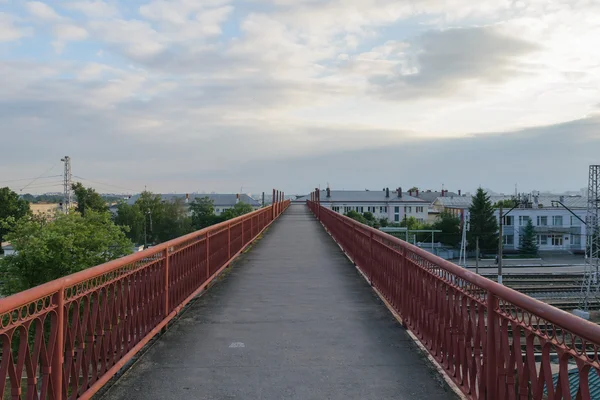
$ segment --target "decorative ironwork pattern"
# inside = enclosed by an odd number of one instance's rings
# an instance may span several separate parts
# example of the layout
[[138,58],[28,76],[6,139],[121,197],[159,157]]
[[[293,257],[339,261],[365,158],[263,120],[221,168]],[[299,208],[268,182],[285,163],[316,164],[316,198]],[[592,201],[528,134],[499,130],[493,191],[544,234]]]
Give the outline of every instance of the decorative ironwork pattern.
[[[467,397],[475,399],[591,399],[588,381],[589,373],[600,374],[600,327],[596,325],[484,278],[392,236],[371,228],[319,205],[319,197],[316,191],[308,203],[309,207],[358,268],[400,316],[404,325],[413,333]],[[579,373],[578,388],[570,387],[569,371],[575,369]]]
[[209,283],[248,245],[275,219],[289,206],[289,201],[276,201],[283,196],[278,194],[273,205],[170,241],[149,249],[76,273],[0,300],[0,394],[16,399],[75,399],[83,395],[90,397],[175,316],[177,312]]

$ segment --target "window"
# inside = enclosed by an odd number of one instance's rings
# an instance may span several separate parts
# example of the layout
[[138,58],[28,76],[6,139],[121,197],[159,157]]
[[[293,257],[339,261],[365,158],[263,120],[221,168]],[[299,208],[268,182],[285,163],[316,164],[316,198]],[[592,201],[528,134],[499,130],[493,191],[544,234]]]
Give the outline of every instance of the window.
[[530,217],[528,216],[519,216],[519,224],[520,226],[524,226],[527,225],[527,224],[530,219]]
[[407,213],[411,213],[412,211],[412,207],[410,206],[406,206],[404,207],[404,211],[405,215]]
[[573,216],[570,216],[570,226],[574,226],[575,227],[581,226],[581,221],[577,218]]
[[514,245],[514,235],[503,235],[503,241],[504,245]]
[[344,206],[344,213],[348,213],[351,209],[352,208],[348,206]]
[[504,216],[503,221],[503,225],[508,226],[513,226],[514,224],[514,216],[508,215],[509,216]]
[[540,226],[547,226],[548,224],[548,217],[546,216],[538,216],[537,219],[537,225]]
[[573,245],[580,246],[581,244],[581,236],[577,234],[578,235],[572,235],[571,244]]
[[394,213],[396,213],[396,214],[400,212],[399,209],[400,211],[400,207],[396,206],[395,208],[394,206]]
[[219,210],[221,209],[217,208],[215,210],[217,213],[221,211]]
[[563,217],[561,216],[553,216],[552,219],[552,225],[555,226],[562,226],[563,224]]
[[388,208],[386,205],[384,208],[384,212],[387,213],[388,212]]
[[360,207],[356,207],[357,211],[357,212],[362,213],[363,213],[363,206],[358,206]]
[[382,213],[385,212],[383,211],[384,207],[379,207],[380,211],[378,212]]
[[334,212],[338,212],[340,211],[340,207],[338,206],[333,206],[332,209]]
[[[563,239],[562,235],[553,235],[552,238],[552,245],[555,246],[562,246],[563,244]],[[562,217],[561,218],[562,220]]]
[[395,222],[399,222],[400,221],[400,217],[399,212],[400,212],[400,208],[399,206],[395,206],[394,209],[394,220]]
[[416,212],[419,213],[423,213],[424,211],[424,207],[416,207]]
[[538,235],[537,239],[538,245],[547,245],[548,243],[548,235]]

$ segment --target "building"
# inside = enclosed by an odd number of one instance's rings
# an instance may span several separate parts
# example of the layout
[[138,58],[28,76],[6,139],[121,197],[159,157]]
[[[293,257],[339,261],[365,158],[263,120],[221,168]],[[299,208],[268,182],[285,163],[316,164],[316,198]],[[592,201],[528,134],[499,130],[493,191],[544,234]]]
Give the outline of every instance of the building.
[[[213,201],[214,211],[216,215],[219,215],[226,210],[234,207],[239,202],[245,203],[251,205],[254,210],[261,208],[261,203],[246,194],[199,194],[196,193],[192,194],[159,194],[162,201],[172,201],[175,199],[182,199],[187,206],[196,199],[200,199],[207,197]],[[130,197],[127,201],[128,204],[132,205],[139,199],[140,195],[138,194]]]
[[4,257],[5,256],[7,256],[15,254],[15,251],[13,247],[10,242],[2,242],[0,246],[2,248]]
[[320,196],[321,205],[341,214],[345,214],[350,211],[355,211],[359,213],[370,212],[378,219],[385,218],[390,222],[400,223],[404,218],[412,217],[416,218],[419,222],[426,222],[428,217],[428,204],[425,200],[420,199],[398,189],[396,191],[390,192],[389,188],[379,191],[372,191],[330,190],[329,188],[321,191]]
[[[523,228],[527,225],[527,221],[531,220],[535,230],[538,247],[540,251],[566,251],[580,253],[585,252],[586,238],[586,228],[584,223],[587,212],[587,198],[582,196],[542,195],[533,193],[519,196],[521,202],[519,206],[508,213],[509,209],[504,208],[503,232],[504,249],[508,251],[518,251]],[[449,196],[436,199],[433,206],[439,211],[445,211],[462,218],[472,203],[472,196]],[[493,204],[502,200],[513,200],[514,196],[489,196]],[[499,222],[499,210],[497,209],[494,214]],[[559,202],[568,207],[571,211],[560,205]]]
[[408,192],[409,196],[413,196],[425,201],[428,203],[428,214],[427,223],[432,224],[437,220],[439,215],[441,211],[434,205],[435,201],[440,197],[450,197],[461,196],[461,190],[458,191],[458,194],[447,190],[442,189],[442,191],[422,190],[424,191],[418,190],[413,191],[409,190]]

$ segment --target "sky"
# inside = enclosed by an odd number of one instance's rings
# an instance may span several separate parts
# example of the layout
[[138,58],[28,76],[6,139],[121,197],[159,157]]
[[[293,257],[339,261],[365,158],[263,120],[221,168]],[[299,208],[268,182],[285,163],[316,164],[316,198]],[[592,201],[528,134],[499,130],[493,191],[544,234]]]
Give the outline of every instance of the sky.
[[137,192],[146,189],[156,192],[269,192],[273,186],[288,193],[306,193],[317,186],[341,189],[421,188],[472,191],[480,185],[501,192],[540,190],[563,191],[586,187],[588,164],[600,164],[600,4],[599,0],[276,0],[30,1],[0,0],[0,185],[27,192],[61,191],[62,156],[71,156],[74,177],[102,192]]

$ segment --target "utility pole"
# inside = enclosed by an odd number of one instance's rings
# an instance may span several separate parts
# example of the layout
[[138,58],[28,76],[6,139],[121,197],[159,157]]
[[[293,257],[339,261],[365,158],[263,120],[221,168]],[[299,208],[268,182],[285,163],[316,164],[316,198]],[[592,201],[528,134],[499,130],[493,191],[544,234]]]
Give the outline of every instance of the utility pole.
[[150,222],[150,232],[152,232],[152,222],[151,211],[148,209],[144,214],[144,249],[147,249],[148,247],[147,236],[147,220],[148,220],[147,216],[149,216]]
[[498,283],[502,285],[502,268],[503,246],[503,208],[500,204],[499,211],[499,228],[498,251]]
[[71,160],[69,156],[66,156],[60,160],[64,163],[64,194],[63,205],[64,209],[63,210],[65,214],[68,214],[72,201],[72,181],[71,166],[70,162]]
[[476,239],[476,258],[475,262],[476,268],[476,274],[479,274],[479,236],[477,236]]

